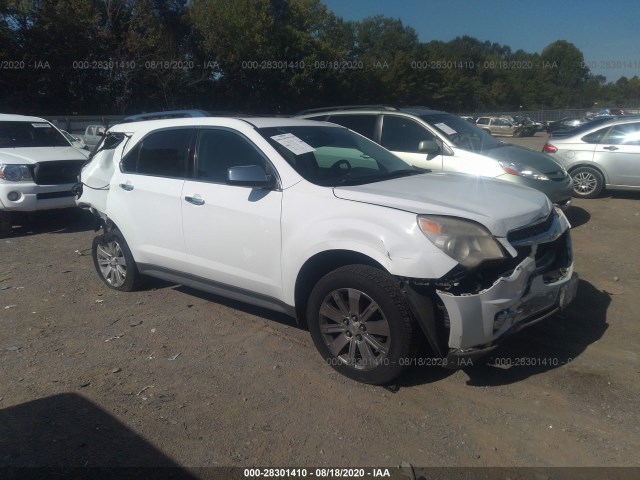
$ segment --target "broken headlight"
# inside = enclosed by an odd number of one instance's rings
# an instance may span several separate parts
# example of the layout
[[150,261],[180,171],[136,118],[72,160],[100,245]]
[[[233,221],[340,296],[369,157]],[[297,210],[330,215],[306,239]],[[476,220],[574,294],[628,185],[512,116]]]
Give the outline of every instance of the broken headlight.
[[417,219],[419,227],[426,237],[438,248],[465,267],[472,268],[480,265],[483,261],[500,259],[505,258],[504,251],[488,230],[479,224],[474,222],[451,217],[424,215],[419,215]]

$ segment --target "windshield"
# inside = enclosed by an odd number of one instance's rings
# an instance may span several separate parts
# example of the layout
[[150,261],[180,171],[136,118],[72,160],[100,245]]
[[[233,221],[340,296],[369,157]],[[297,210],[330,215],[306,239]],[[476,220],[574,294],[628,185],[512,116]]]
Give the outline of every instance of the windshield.
[[0,148],[50,147],[55,147],[70,146],[69,141],[56,129],[49,122],[38,122],[6,121],[0,123]]
[[449,114],[426,114],[419,117],[437,130],[453,144],[457,147],[466,150],[479,153],[502,145],[503,144],[486,132],[467,121],[455,115]]
[[315,184],[325,186],[359,185],[422,173],[373,142],[344,128],[317,126],[289,126],[281,127],[262,128],[258,130],[261,134],[302,177]]

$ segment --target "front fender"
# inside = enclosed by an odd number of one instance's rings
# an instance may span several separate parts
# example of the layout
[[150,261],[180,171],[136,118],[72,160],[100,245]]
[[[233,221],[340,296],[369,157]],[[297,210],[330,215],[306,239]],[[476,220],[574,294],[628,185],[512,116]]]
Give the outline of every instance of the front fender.
[[[285,303],[294,304],[296,278],[306,261],[319,253],[336,250],[357,252],[370,258],[381,265],[392,275],[419,278],[440,278],[457,265],[457,262],[435,247],[419,230],[415,214],[386,207],[336,198],[329,189],[317,188],[314,196],[307,191],[302,194],[293,186],[283,194],[282,231],[283,244],[282,249],[283,292]],[[314,211],[313,218],[308,215],[308,211]]]

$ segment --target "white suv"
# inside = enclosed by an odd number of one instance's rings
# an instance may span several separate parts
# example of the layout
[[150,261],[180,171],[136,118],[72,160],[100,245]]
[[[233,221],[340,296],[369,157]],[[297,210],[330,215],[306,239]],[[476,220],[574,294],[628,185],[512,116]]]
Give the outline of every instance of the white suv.
[[345,128],[320,122],[281,118],[210,118],[143,121],[113,126],[81,173],[83,188],[77,202],[100,217],[105,231],[93,241],[93,260],[99,276],[111,288],[127,291],[134,289],[143,275],[153,276],[286,313],[306,321],[315,345],[330,366],[358,381],[376,384],[391,382],[412,362],[418,340],[424,335],[438,363],[452,367],[462,366],[494,349],[508,335],[559,310],[574,298],[578,281],[573,269],[569,223],[542,193],[518,185],[461,174],[419,172],[377,144]]
[[43,118],[17,115],[0,114],[0,236],[10,234],[12,225],[11,212],[27,212],[76,206],[75,197],[71,189],[76,182],[81,168],[87,159],[88,155],[73,147],[57,128]]

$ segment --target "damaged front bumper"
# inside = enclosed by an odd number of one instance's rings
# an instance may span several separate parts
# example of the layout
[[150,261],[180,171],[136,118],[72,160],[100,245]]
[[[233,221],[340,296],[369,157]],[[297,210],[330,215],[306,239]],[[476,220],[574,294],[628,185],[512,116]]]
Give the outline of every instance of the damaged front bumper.
[[[499,278],[489,287],[478,292],[466,293],[437,290],[437,294],[445,308],[449,327],[448,350],[446,365],[450,368],[459,368],[470,365],[473,361],[486,355],[514,333],[546,318],[564,308],[576,297],[578,277],[573,271],[573,258],[569,226],[561,212],[549,232],[556,231],[552,238],[537,238],[535,244],[528,243],[531,252],[512,271]],[[562,236],[557,234],[563,230]]]

